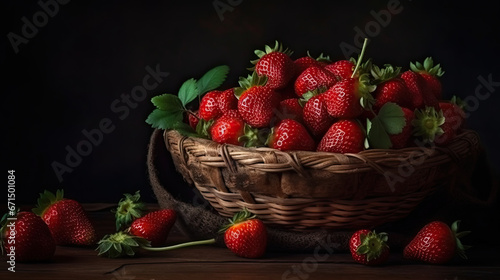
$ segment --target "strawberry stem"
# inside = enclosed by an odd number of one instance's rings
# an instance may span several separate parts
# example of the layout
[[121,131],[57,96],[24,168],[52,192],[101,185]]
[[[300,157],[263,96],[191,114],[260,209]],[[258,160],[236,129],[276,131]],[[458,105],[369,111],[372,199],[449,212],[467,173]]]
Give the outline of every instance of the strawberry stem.
[[212,239],[196,241],[187,242],[169,246],[163,247],[155,247],[141,246],[141,248],[150,251],[154,251],[158,252],[161,251],[165,251],[192,246],[199,245],[206,245],[213,244],[217,241],[213,237]]
[[364,55],[368,42],[368,38],[365,38],[364,41],[361,52],[359,56],[354,70],[351,76],[351,78],[355,78],[354,77],[360,65]]

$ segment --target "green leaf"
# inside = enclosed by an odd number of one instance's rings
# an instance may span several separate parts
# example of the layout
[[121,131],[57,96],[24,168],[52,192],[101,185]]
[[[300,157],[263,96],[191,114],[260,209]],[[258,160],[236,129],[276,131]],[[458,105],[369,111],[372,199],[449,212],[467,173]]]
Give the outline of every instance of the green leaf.
[[184,110],[181,100],[176,95],[170,94],[161,94],[163,95],[156,96],[151,99],[151,101],[158,109],[170,112],[174,112],[178,110]]
[[379,117],[377,116],[371,120],[367,119],[367,137],[370,148],[383,149],[389,149],[392,145],[390,138],[385,129]]
[[402,108],[398,105],[394,103],[388,102],[381,107],[378,114],[378,120],[382,123],[383,127],[388,134],[397,134],[401,133],[403,129],[406,124],[406,122]]
[[182,122],[183,118],[183,110],[178,110],[170,112],[165,110],[155,109],[148,117],[145,122],[149,124],[154,128],[162,129],[166,130],[169,129],[173,129],[178,122]]
[[197,87],[200,95],[211,90],[213,90],[217,88],[222,85],[222,84],[225,80],[229,71],[229,67],[226,65],[222,65],[213,68],[203,75],[197,82]]
[[191,78],[183,83],[180,88],[178,93],[178,97],[184,107],[198,96],[200,92],[195,79]]

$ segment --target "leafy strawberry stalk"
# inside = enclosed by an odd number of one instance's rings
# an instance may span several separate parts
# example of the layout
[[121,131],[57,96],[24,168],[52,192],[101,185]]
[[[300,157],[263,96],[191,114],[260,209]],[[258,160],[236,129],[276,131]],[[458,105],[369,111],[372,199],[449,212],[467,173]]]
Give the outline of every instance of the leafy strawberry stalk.
[[132,221],[137,218],[141,217],[146,210],[145,204],[140,200],[140,191],[136,191],[135,195],[129,194],[124,194],[124,198],[120,200],[116,209],[112,211],[115,215],[116,225],[116,231],[129,227]]
[[120,231],[113,234],[109,234],[103,237],[98,243],[97,251],[99,256],[105,256],[109,258],[130,257],[134,257],[139,250],[142,249],[148,251],[153,251],[157,252],[162,251],[168,251],[192,246],[213,244],[217,241],[215,238],[204,240],[186,242],[174,245],[162,247],[151,247],[151,242],[144,238],[133,235],[127,230]]
[[147,117],[146,122],[154,128],[165,129],[165,130],[172,129],[176,130],[184,135],[191,136],[199,136],[194,130],[193,128],[183,121],[185,114],[192,114],[187,108],[188,104],[197,98],[199,98],[205,93],[211,90],[218,88],[225,80],[229,71],[229,67],[225,65],[221,65],[213,68],[207,72],[198,80],[192,78],[185,81],[180,87],[177,95],[171,94],[164,94],[153,97],[151,101],[156,107],[151,114]]

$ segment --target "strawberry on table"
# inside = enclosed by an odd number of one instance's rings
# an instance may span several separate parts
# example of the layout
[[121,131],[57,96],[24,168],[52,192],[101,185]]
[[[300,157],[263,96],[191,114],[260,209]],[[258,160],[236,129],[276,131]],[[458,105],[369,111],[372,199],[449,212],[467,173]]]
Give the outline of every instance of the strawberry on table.
[[294,120],[290,119],[283,119],[277,126],[273,127],[267,141],[268,146],[282,151],[295,150],[313,151],[315,148],[315,143],[306,128],[300,123]]
[[362,229],[355,232],[351,237],[349,242],[349,246],[352,257],[356,262],[366,265],[380,265],[386,262],[389,256],[390,250],[389,246],[387,245],[388,235],[385,233],[377,233],[368,229]]
[[266,76],[268,79],[267,86],[273,89],[277,89],[284,88],[293,77],[295,74],[295,68],[293,60],[289,57],[293,52],[287,49],[283,50],[283,46],[276,40],[274,48],[266,45],[264,51],[260,50],[256,50],[255,53],[259,58],[250,62],[255,65],[250,70],[256,72],[260,76]]
[[449,262],[456,255],[466,259],[465,250],[471,247],[469,246],[464,246],[459,239],[470,233],[469,231],[457,233],[460,221],[456,221],[452,224],[451,228],[443,222],[439,221],[433,221],[422,228],[413,239],[405,248],[403,254],[404,258],[412,260],[416,260],[434,264],[443,264]]
[[332,125],[328,130],[321,140],[317,147],[317,151],[329,152],[338,153],[358,153],[364,149],[364,144],[366,136],[364,130],[357,120],[351,119],[344,120],[339,120]]
[[136,191],[135,194],[124,194],[124,197],[119,200],[116,210],[113,210],[115,216],[116,230],[124,229],[129,227],[133,220],[141,217],[146,210],[145,204],[140,200],[141,196],[140,195],[140,191]]
[[63,198],[64,194],[63,190],[57,190],[55,194],[45,190],[38,199],[36,208],[33,209],[33,212],[41,217],[48,226],[57,245],[92,245],[96,240],[96,233],[94,227],[80,203],[75,200]]
[[11,251],[15,256],[15,260],[21,262],[29,262],[50,260],[54,255],[56,248],[56,244],[46,223],[38,216],[32,212],[22,211],[16,214],[16,220],[12,222],[7,220],[7,214],[3,216],[2,220],[0,223],[2,226],[0,232],[2,251],[5,250],[6,254],[11,254]]
[[229,224],[222,228],[220,232],[224,232],[224,241],[226,245],[232,252],[241,257],[250,258],[260,258],[265,254],[267,245],[267,231],[265,226],[262,221],[251,214],[246,208],[234,215]]
[[132,235],[143,238],[151,242],[151,246],[159,246],[164,245],[171,229],[175,222],[177,217],[176,212],[172,209],[161,209],[149,213],[144,216],[133,221],[130,227],[129,231]]

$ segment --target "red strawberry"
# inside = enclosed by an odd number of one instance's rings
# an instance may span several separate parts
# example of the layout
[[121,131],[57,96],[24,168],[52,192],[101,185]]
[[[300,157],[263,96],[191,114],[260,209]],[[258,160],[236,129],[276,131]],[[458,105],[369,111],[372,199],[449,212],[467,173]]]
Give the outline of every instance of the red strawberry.
[[292,150],[296,150],[313,151],[315,148],[315,143],[306,128],[300,123],[294,120],[290,119],[283,119],[277,126],[272,129],[268,139],[267,143],[269,147],[284,151]]
[[223,114],[230,110],[236,110],[237,108],[238,99],[236,97],[234,92],[234,88],[230,88],[228,89],[223,91],[218,95],[217,100],[218,106],[221,113],[222,114]]
[[200,117],[207,121],[214,119],[220,116],[222,113],[219,107],[218,97],[221,92],[222,91],[216,90],[212,90],[214,91],[207,92],[202,98],[199,107],[199,113]]
[[241,257],[250,258],[261,258],[265,253],[267,245],[267,231],[264,223],[249,212],[249,211],[245,209],[235,214],[228,225],[221,229],[221,232],[224,232],[224,240],[226,245],[232,252]]
[[438,145],[442,146],[447,144],[451,142],[455,137],[459,129],[462,127],[465,115],[461,108],[454,104],[446,102],[440,102],[439,106],[442,112],[443,112],[444,122],[441,126],[443,133],[436,136],[434,142]]
[[281,101],[278,107],[278,110],[276,114],[278,118],[278,119],[282,120],[287,119],[293,119],[301,123],[303,123],[303,107],[302,107],[298,98],[289,98]]
[[176,212],[171,209],[161,209],[149,213],[144,216],[133,221],[130,227],[130,233],[135,236],[143,238],[151,242],[151,246],[159,246],[164,245],[170,231],[176,220]]
[[63,198],[63,190],[57,190],[56,194],[46,191],[39,196],[37,203],[37,207],[33,209],[33,212],[41,217],[48,226],[57,245],[93,245],[97,237],[94,227],[80,203],[75,200]]
[[279,96],[272,88],[264,86],[266,78],[258,77],[255,71],[253,74],[245,79],[240,79],[241,88],[237,88],[237,96],[239,96],[238,105],[238,111],[245,122],[251,126],[256,128],[269,127],[271,122],[275,116],[276,109],[279,104]]
[[405,81],[405,83],[408,88],[411,97],[412,103],[412,109],[421,109],[426,106],[435,107],[433,108],[438,108],[438,100],[430,91],[427,86],[425,79],[420,75],[410,70],[408,70],[401,74],[401,78]]
[[470,247],[468,246],[464,246],[459,239],[460,238],[468,234],[470,232],[465,232],[457,233],[460,220],[453,223],[451,228],[446,224],[440,221],[433,221],[422,228],[413,239],[405,248],[403,254],[404,258],[412,260],[417,260],[434,264],[443,264],[448,262],[457,254],[463,258],[467,258],[464,251]]
[[296,79],[294,85],[295,92],[300,98],[305,92],[311,91],[322,88],[323,91],[329,88],[337,82],[335,78],[331,73],[327,71],[322,68],[316,66],[312,66],[303,71]]
[[364,146],[365,137],[365,133],[363,129],[357,121],[350,119],[345,120],[340,120],[334,123],[328,130],[321,140],[317,147],[317,151],[331,152],[336,153],[357,153],[363,150]]
[[312,97],[308,99],[304,106],[303,111],[303,116],[304,122],[306,126],[311,132],[314,137],[322,137],[334,122],[334,118],[329,115],[326,105],[324,101],[324,95],[320,94]]
[[325,66],[324,69],[330,72],[335,76],[338,81],[349,78],[352,76],[355,66],[355,62],[352,60],[339,60]]
[[367,229],[363,229],[357,231],[351,236],[349,244],[350,251],[353,259],[357,262],[366,265],[379,265],[385,263],[388,259],[390,251],[389,247],[387,244],[388,235],[385,233],[377,233],[373,231]]
[[218,143],[224,143],[243,146],[243,142],[240,142],[239,138],[244,135],[244,128],[245,124],[243,120],[235,110],[235,114],[230,112],[234,111],[230,111],[216,120],[215,121],[210,128],[210,134],[212,140]]
[[261,146],[263,141],[259,140],[258,130],[247,125],[243,120],[239,114],[237,110],[230,110],[219,118],[211,125],[210,130],[211,139],[216,142],[223,144],[223,143],[249,147]]
[[188,113],[188,121],[190,126],[191,126],[195,131],[200,119],[199,111],[197,110],[194,112],[192,112]]
[[22,211],[16,214],[15,220],[9,220],[6,214],[2,219],[2,228],[0,231],[0,236],[2,239],[2,249],[4,249],[9,259],[11,255],[15,256],[15,261],[23,262],[44,261],[51,259],[55,253],[56,245],[51,233],[46,223],[38,216],[32,212]]
[[410,69],[414,72],[420,74],[425,82],[426,83],[426,87],[430,92],[437,100],[442,100],[442,85],[440,79],[444,73],[444,72],[440,66],[440,64],[434,65],[433,59],[431,57],[427,57],[423,63],[418,62],[414,63],[410,63]]
[[295,60],[294,59],[294,63],[297,75],[301,73],[306,69],[312,66],[321,67],[323,67],[331,63],[330,59],[328,56],[324,56],[322,52],[319,57],[315,59],[307,51],[307,56],[301,57]]
[[373,64],[371,71],[373,77],[375,78],[377,86],[373,93],[375,100],[375,104],[372,106],[375,112],[388,102],[392,102],[397,104],[402,107],[412,108],[412,102],[410,96],[409,90],[404,80],[398,77],[400,72],[400,67],[395,68],[390,65],[386,65],[383,69]]
[[408,142],[411,138],[413,129],[412,122],[414,118],[414,112],[408,108],[402,107],[402,109],[404,113],[405,121],[406,123],[401,133],[389,135],[392,144],[392,148],[394,149],[398,149],[402,148],[407,147],[409,143]]
[[373,100],[371,93],[375,88],[375,86],[371,85],[367,74],[364,74],[359,77],[343,79],[334,85],[325,92],[325,104],[330,115],[335,118],[342,118],[344,119],[355,118],[361,115],[365,109],[369,107]]
[[282,45],[276,40],[274,48],[265,45],[265,51],[257,50],[254,52],[259,58],[251,63],[255,65],[255,66],[249,70],[255,71],[259,76],[266,76],[268,80],[267,82],[267,86],[273,89],[277,89],[284,88],[293,77],[295,74],[295,69],[294,64],[290,56],[292,52],[287,49],[283,50]]

